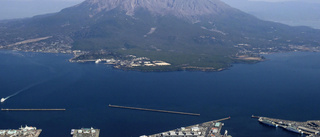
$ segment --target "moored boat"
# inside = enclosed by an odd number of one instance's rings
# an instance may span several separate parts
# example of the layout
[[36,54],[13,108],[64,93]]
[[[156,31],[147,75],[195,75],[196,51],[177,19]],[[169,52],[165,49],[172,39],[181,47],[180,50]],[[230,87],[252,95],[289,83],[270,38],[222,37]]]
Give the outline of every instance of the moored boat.
[[72,129],[71,131],[71,135],[73,135],[75,130],[76,129]]
[[261,117],[257,120],[261,123],[269,126],[278,127],[278,125],[272,121],[264,118],[262,117]]
[[287,130],[293,132],[301,134],[299,133],[301,133],[298,129],[298,128],[293,126],[289,126],[285,128]]

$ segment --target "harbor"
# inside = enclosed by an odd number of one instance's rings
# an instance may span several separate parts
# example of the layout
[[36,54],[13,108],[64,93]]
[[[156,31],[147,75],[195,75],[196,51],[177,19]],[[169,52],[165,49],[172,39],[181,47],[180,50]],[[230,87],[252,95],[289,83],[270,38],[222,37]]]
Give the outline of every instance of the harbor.
[[[28,126],[22,127],[22,126],[18,129],[0,129],[0,137],[39,137],[41,132],[42,132],[42,129],[37,129],[36,127]],[[95,129],[91,127],[92,128],[71,129],[71,136],[74,137],[99,137],[100,133],[100,129]]]
[[304,134],[309,136],[307,137],[318,137],[320,134],[320,120],[315,120],[303,122],[294,121],[279,119],[277,119],[265,117],[256,116],[252,115],[252,118],[257,118],[260,123],[273,127],[280,127],[288,131],[293,132],[299,134]]
[[188,115],[196,116],[200,116],[200,114],[194,113],[181,112],[175,111],[162,110],[154,109],[143,108],[133,107],[121,106],[117,105],[113,105],[109,104],[109,107],[116,108],[130,109],[134,110],[149,111],[154,112],[169,113],[175,114]]
[[233,137],[230,135],[228,135],[228,131],[226,129],[224,133],[225,134],[221,134],[222,128],[224,125],[225,124],[220,122],[226,120],[227,120],[231,118],[232,117],[226,117],[228,118],[224,118],[217,120],[207,122],[186,127],[183,127],[172,130],[159,133],[152,135],[148,135],[150,136],[145,135],[139,136],[142,137]]
[[1,111],[66,111],[66,109],[3,109],[2,107]]
[[39,136],[42,131],[41,129],[37,129],[36,127],[28,126],[22,127],[22,126],[18,129],[6,129],[4,130],[0,129],[0,137],[39,137]]

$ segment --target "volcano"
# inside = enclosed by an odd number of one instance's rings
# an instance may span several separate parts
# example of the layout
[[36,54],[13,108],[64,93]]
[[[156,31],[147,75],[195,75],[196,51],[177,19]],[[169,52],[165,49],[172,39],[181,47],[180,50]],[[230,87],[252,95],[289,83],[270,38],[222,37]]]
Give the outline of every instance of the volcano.
[[[320,30],[314,29],[307,27],[294,27],[272,22],[264,21],[229,6],[219,0],[87,0],[77,5],[64,9],[57,13],[36,16],[31,18],[0,22],[0,48],[40,52],[51,52],[76,53],[75,61],[90,59],[115,60],[112,64],[116,64],[117,68],[151,71],[176,70],[193,70],[214,71],[221,70],[228,67],[233,63],[243,62],[246,63],[253,63],[263,60],[262,53],[268,53],[303,50],[304,51],[319,51],[320,39]],[[145,58],[151,63],[157,61],[165,62],[171,65],[147,65]]]

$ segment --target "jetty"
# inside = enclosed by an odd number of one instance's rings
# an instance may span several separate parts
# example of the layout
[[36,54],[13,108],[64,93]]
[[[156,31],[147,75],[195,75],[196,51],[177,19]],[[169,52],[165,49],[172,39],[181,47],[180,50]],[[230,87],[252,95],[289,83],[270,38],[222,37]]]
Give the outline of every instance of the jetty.
[[200,114],[194,113],[181,112],[175,111],[162,110],[154,109],[143,108],[133,107],[124,106],[114,105],[109,104],[109,107],[116,108],[130,109],[135,110],[150,111],[155,112],[170,113],[174,114],[189,115],[196,116],[200,116]]
[[231,119],[230,115],[229,117],[224,118],[212,121],[215,122],[219,122]]
[[1,111],[66,111],[66,109],[5,109],[1,108]]

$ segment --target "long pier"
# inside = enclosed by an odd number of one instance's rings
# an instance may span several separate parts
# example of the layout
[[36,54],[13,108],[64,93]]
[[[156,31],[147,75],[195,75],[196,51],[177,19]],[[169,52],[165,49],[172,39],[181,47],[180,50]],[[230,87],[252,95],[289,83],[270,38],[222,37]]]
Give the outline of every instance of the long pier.
[[109,107],[117,108],[130,109],[135,110],[150,111],[155,112],[170,113],[176,114],[189,115],[196,116],[200,116],[200,114],[194,113],[181,112],[175,111],[162,110],[152,109],[143,108],[131,107],[123,106],[113,105],[109,104]]
[[3,109],[2,107],[1,111],[66,111],[66,109]]

